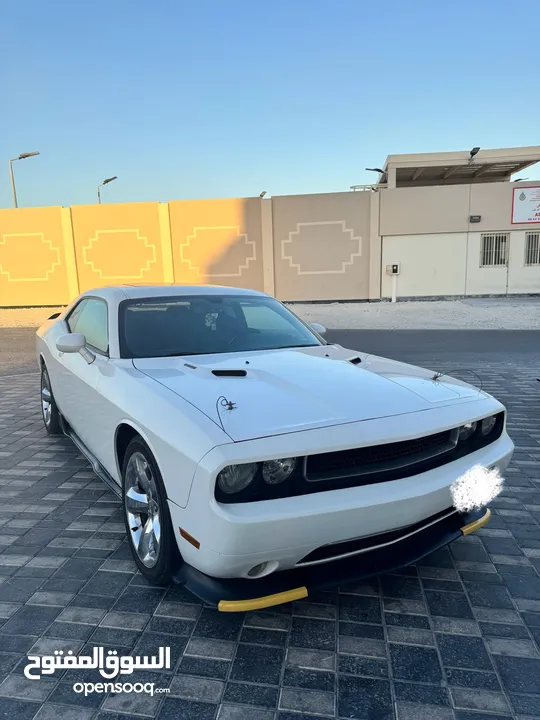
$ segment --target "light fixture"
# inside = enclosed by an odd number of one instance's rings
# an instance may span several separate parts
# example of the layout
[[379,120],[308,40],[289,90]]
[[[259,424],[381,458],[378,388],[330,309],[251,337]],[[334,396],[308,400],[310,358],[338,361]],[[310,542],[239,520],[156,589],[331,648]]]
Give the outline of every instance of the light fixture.
[[221,491],[228,494],[240,492],[246,488],[251,483],[255,477],[258,467],[257,463],[246,463],[227,466],[217,475],[217,484]]
[[477,427],[477,422],[470,422],[460,427],[459,432],[459,438],[458,438],[460,442],[468,440],[476,431]]
[[101,204],[101,197],[100,188],[105,185],[117,179],[117,176],[114,176],[104,180],[97,188],[98,204]]
[[22,160],[41,154],[35,150],[34,152],[20,154],[18,157],[14,158],[9,161],[10,177],[14,207],[17,209],[18,205],[15,184],[12,163],[18,160]]

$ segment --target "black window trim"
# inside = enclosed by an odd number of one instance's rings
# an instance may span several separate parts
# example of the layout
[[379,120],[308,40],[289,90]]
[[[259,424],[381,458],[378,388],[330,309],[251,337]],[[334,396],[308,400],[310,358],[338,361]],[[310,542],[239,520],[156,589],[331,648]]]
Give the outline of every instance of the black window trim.
[[105,352],[88,342],[87,343],[88,348],[102,357],[109,358],[110,346],[109,315],[109,307],[108,303],[105,299],[98,296],[90,295],[85,295],[79,299],[79,300],[64,319],[68,330],[68,334],[73,334],[68,321],[77,308],[86,301],[91,299],[93,300],[97,300],[105,304],[107,317],[107,351]]

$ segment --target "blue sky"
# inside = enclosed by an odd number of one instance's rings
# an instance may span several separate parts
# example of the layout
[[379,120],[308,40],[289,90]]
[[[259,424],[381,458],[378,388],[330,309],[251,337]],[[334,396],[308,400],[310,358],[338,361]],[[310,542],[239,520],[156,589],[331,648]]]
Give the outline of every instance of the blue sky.
[[383,163],[388,154],[540,144],[540,109],[538,45],[540,2],[511,3],[501,0],[453,0],[450,4],[428,0],[387,0],[378,4],[365,0],[178,0],[21,0],[1,3],[0,40],[3,61],[0,68],[0,207],[12,206],[7,160],[23,152],[40,150],[41,156],[15,163],[19,206],[90,204],[96,201],[96,186],[105,178],[116,174],[119,179],[102,190],[104,202],[154,201],[258,195],[264,189],[271,195],[340,191],[375,178],[363,168]]

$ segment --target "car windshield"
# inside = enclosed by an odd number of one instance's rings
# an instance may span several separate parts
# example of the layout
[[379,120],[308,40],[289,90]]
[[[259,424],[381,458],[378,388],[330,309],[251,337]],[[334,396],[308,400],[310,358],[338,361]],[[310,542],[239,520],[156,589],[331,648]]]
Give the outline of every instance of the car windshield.
[[123,301],[120,306],[119,327],[120,353],[123,358],[147,358],[239,352],[317,346],[324,344],[307,326],[281,304],[272,298],[264,296],[200,295],[145,299],[138,301]]

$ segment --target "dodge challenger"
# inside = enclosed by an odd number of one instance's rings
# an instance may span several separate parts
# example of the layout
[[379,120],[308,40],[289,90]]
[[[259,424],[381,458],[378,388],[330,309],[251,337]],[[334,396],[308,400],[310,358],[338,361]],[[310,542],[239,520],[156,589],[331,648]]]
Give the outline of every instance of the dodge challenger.
[[[323,326],[306,324],[275,298],[250,290],[210,286],[126,285],[85,292],[63,311],[52,316],[37,330],[36,349],[41,376],[40,402],[46,432],[68,435],[124,506],[126,532],[135,563],[150,584],[180,583],[200,598],[226,612],[253,610],[305,598],[316,590],[338,586],[414,562],[486,524],[491,516],[487,505],[497,491],[482,484],[507,468],[515,446],[507,433],[505,406],[482,390],[454,377],[328,343]],[[476,501],[463,504],[468,495]]]

